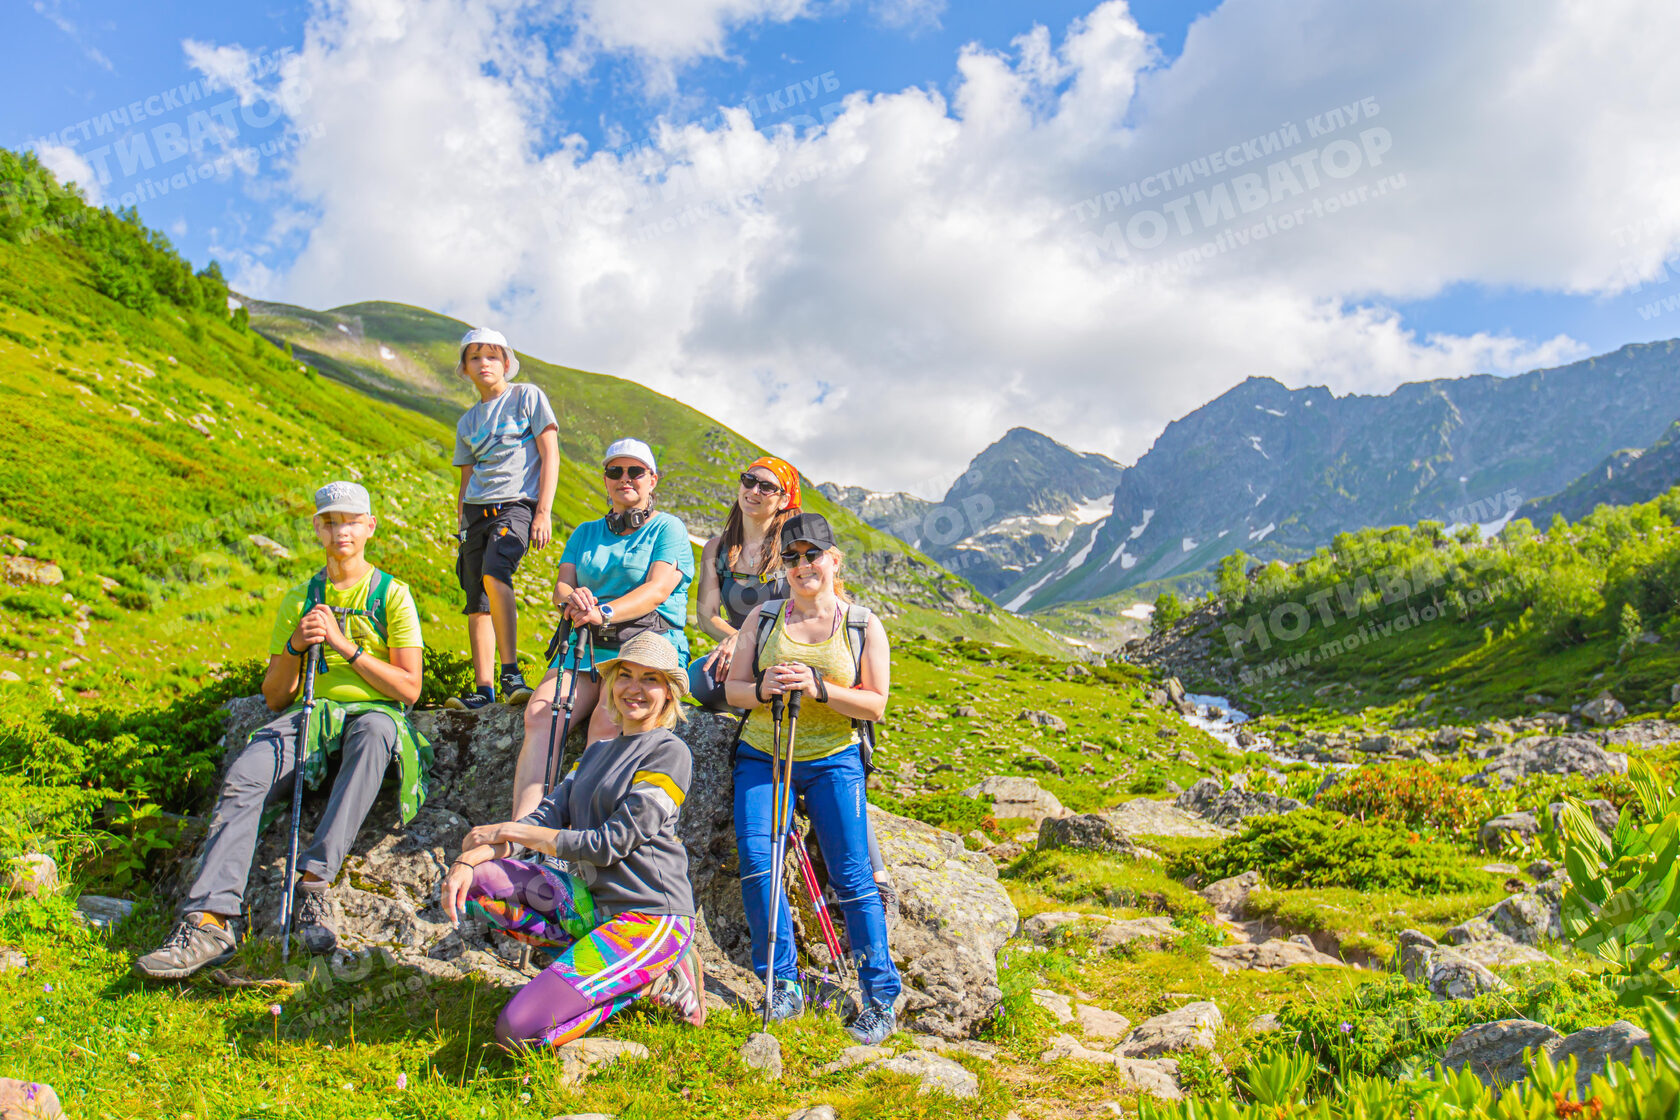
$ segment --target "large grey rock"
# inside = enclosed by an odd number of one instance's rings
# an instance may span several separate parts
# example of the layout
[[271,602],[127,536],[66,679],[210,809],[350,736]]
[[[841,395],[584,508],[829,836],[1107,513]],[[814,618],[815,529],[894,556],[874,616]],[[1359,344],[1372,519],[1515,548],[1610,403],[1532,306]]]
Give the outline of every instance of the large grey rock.
[[1595,776],[1627,773],[1628,761],[1626,754],[1607,751],[1592,739],[1576,736],[1530,738],[1518,741],[1502,754],[1488,763],[1480,773],[1466,776],[1465,782],[1493,788],[1508,788],[1540,774],[1576,774]]
[[1152,1058],[1171,1053],[1193,1049],[1212,1051],[1217,1032],[1223,1024],[1223,1017],[1217,1005],[1211,1001],[1197,1001],[1146,1020],[1131,1031],[1113,1053],[1119,1058]]
[[764,1031],[754,1031],[740,1048],[739,1053],[744,1064],[750,1069],[759,1071],[772,1080],[779,1080],[784,1072],[780,1044],[774,1035]]
[[58,890],[60,881],[57,863],[51,856],[38,852],[31,852],[11,859],[6,875],[6,888],[8,892],[28,897],[39,897],[52,894]]
[[1055,796],[1042,788],[1035,779],[1018,776],[992,776],[962,791],[962,797],[991,800],[992,814],[997,819],[1027,818],[1037,825],[1046,817],[1057,818],[1065,816],[1068,812]]
[[1302,802],[1294,799],[1237,787],[1225,788],[1217,777],[1202,778],[1174,800],[1177,807],[1218,825],[1233,829],[1251,817],[1286,814],[1303,807]]
[[1415,929],[1401,932],[1399,940],[1400,970],[1406,978],[1427,988],[1436,999],[1441,1001],[1472,998],[1485,992],[1504,990],[1509,986],[1486,967],[1472,960],[1456,949],[1441,945]]
[[1092,1049],[1072,1036],[1060,1034],[1052,1037],[1049,1047],[1042,1053],[1040,1060],[1044,1065],[1070,1060],[1113,1067],[1130,1089],[1162,1099],[1179,1101],[1184,1095],[1178,1084],[1178,1062],[1172,1059],[1140,1059],[1124,1057],[1115,1053]]
[[[438,886],[465,833],[472,825],[506,819],[513,769],[523,732],[521,711],[498,703],[476,712],[425,711],[414,714],[415,726],[432,741],[435,753],[429,801],[406,827],[400,827],[393,782],[387,784],[356,837],[335,892],[344,916],[340,938],[348,949],[382,947],[402,965],[451,978],[475,972],[506,987],[525,982],[473,922],[454,932],[437,905]],[[1002,997],[996,982],[996,952],[1017,927],[1017,916],[987,856],[968,852],[954,835],[870,807],[871,820],[900,896],[900,914],[889,943],[906,981],[900,1021],[948,1037],[964,1037],[990,1014]],[[678,732],[693,752],[693,780],[678,823],[700,912],[696,940],[706,966],[708,992],[718,998],[755,1004],[762,992],[750,969],[750,939],[741,902],[733,832],[732,755],[734,720],[693,710]],[[260,841],[247,892],[258,931],[273,925],[285,859],[285,829],[273,826]],[[269,716],[258,697],[231,701],[226,745],[232,749]],[[827,958],[806,907],[795,906],[792,934],[814,963]],[[307,843],[326,800],[324,789],[304,798],[303,832]],[[185,860],[160,886],[178,897],[192,871]],[[582,748],[581,728],[569,745],[568,756]]]
[[1531,1058],[1543,1051],[1556,1066],[1571,1056],[1577,1060],[1577,1090],[1582,1099],[1588,1095],[1592,1078],[1603,1074],[1610,1063],[1628,1063],[1636,1049],[1642,1051],[1648,1060],[1655,1056],[1649,1034],[1631,1022],[1620,1021],[1563,1036],[1550,1026],[1529,1020],[1515,1019],[1478,1024],[1466,1029],[1449,1045],[1442,1062],[1452,1072],[1467,1068],[1489,1087],[1510,1085],[1527,1079],[1529,1062],[1522,1060],[1525,1047],[1532,1051]]
[[1295,965],[1323,965],[1340,966],[1345,963],[1312,947],[1292,940],[1272,939],[1261,943],[1242,943],[1226,946],[1213,946],[1208,949],[1210,961],[1219,971],[1226,972],[1240,969],[1266,972],[1279,971]]
[[[1478,839],[1485,850],[1496,851],[1503,847],[1507,834],[1514,833],[1525,841],[1532,841],[1540,834],[1540,825],[1537,813],[1529,809],[1495,817],[1484,823],[1478,831]],[[1583,802],[1591,814],[1595,826],[1608,838],[1618,824],[1619,812],[1615,805],[1606,799],[1596,798]],[[1562,802],[1553,802],[1547,807],[1555,826],[1564,807]]]
[[1037,844],[1039,851],[1061,848],[1090,851],[1096,851],[1129,856],[1136,853],[1137,847],[1127,835],[1107,816],[1097,813],[1082,813],[1059,818],[1046,818],[1040,823]]
[[1051,713],[1030,709],[1026,709],[1017,714],[1017,721],[1023,721],[1057,732],[1067,732],[1067,724],[1062,718]]
[[1582,706],[1580,713],[1583,718],[1597,726],[1605,726],[1625,717],[1627,713],[1625,706],[1610,693],[1606,691]]
[[108,928],[118,924],[125,920],[132,914],[135,903],[130,900],[98,895],[85,894],[78,897],[75,906],[85,922],[97,928]]
[[54,1089],[50,1085],[7,1077],[0,1077],[0,1116],[8,1120],[53,1120],[64,1116],[61,1103]]
[[1118,805],[1102,814],[1127,836],[1173,836],[1219,838],[1231,835],[1231,830],[1211,823],[1168,802],[1146,798],[1138,798]]
[[650,1054],[645,1046],[636,1042],[590,1037],[573,1040],[557,1048],[556,1055],[561,1064],[561,1080],[564,1085],[575,1086],[596,1072],[623,1060],[646,1060]]
[[1528,1070],[1524,1055],[1525,1049],[1538,1052],[1548,1043],[1563,1037],[1560,1033],[1545,1024],[1523,1019],[1507,1019],[1473,1025],[1466,1029],[1450,1043],[1441,1061],[1449,1071],[1456,1073],[1468,1067],[1475,1076],[1490,1086],[1511,1084],[1526,1078]]

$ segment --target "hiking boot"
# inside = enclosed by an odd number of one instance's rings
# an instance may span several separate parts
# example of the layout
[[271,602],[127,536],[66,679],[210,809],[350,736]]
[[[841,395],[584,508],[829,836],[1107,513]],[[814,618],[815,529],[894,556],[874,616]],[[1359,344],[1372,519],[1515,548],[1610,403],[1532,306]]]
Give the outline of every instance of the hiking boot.
[[520,671],[502,672],[499,681],[504,703],[521,707],[532,697],[533,691],[525,681]]
[[891,1004],[872,1001],[846,1028],[847,1033],[860,1044],[873,1046],[881,1044],[896,1031],[896,1017]]
[[480,709],[494,702],[494,695],[480,690],[475,690],[458,697],[454,696],[448,697],[444,702],[445,709],[472,711]]
[[293,897],[293,934],[310,954],[329,955],[338,947],[338,932],[339,916],[330,889],[323,884],[323,889],[315,890],[295,889]]
[[804,1011],[805,1003],[802,986],[796,980],[778,979],[771,997],[769,1018],[771,1022],[800,1017]]
[[898,924],[899,918],[899,899],[895,888],[890,882],[883,880],[877,880],[876,885],[884,908],[886,928],[890,934]]
[[200,910],[186,914],[156,951],[136,959],[133,968],[143,977],[158,980],[184,979],[205,966],[224,963],[233,956],[237,946],[236,939],[225,918],[219,919]]
[[664,1008],[696,1027],[703,1026],[706,1017],[703,966],[700,956],[691,943],[683,952],[674,966],[655,980],[649,990],[649,998],[657,1006]]

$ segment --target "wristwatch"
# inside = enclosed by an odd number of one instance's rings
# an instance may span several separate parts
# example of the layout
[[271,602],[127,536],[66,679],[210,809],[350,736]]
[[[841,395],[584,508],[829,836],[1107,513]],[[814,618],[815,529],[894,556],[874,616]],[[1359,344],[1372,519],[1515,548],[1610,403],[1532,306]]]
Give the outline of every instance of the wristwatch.
[[598,609],[602,617],[604,623],[610,623],[613,616],[614,610],[609,603],[598,603]]

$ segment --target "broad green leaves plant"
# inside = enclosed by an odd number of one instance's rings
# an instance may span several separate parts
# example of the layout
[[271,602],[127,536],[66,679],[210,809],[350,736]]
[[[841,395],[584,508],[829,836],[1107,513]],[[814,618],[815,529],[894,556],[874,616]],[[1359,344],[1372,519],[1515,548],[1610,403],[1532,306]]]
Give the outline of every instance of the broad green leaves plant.
[[1664,969],[1672,965],[1680,945],[1674,931],[1680,904],[1680,796],[1643,759],[1635,759],[1629,771],[1643,819],[1637,823],[1625,807],[1609,839],[1596,828],[1588,808],[1576,798],[1566,798],[1557,829],[1547,828],[1543,839],[1562,859],[1572,883],[1562,899],[1562,922],[1566,936],[1578,947],[1611,965],[1611,979],[1625,1005],[1637,1005],[1648,996],[1672,1001],[1678,993]]

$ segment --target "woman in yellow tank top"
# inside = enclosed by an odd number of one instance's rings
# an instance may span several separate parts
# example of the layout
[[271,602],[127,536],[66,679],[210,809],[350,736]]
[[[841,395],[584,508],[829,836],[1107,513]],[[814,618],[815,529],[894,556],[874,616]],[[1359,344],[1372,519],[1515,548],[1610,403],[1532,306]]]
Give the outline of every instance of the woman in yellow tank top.
[[752,938],[754,970],[772,986],[771,1017],[779,1019],[800,1015],[803,1004],[791,938],[778,938],[774,963],[766,960],[770,906],[778,907],[777,929],[792,929],[786,897],[770,899],[772,770],[770,717],[765,709],[774,698],[796,690],[803,693],[792,771],[792,789],[804,801],[839,901],[860,981],[863,1011],[846,1029],[864,1044],[877,1045],[896,1029],[895,1002],[903,986],[888,951],[886,916],[870,865],[864,769],[853,720],[879,721],[884,711],[890,680],[890,657],[886,631],[873,613],[867,618],[861,663],[855,667],[845,635],[846,608],[836,578],[843,557],[825,517],[804,512],[786,521],[780,539],[792,598],[754,608],[740,630],[756,635],[761,611],[780,612],[760,661],[762,672],[755,680],[751,658],[736,657],[725,689],[730,706],[750,710],[734,764],[734,813],[743,902]]

